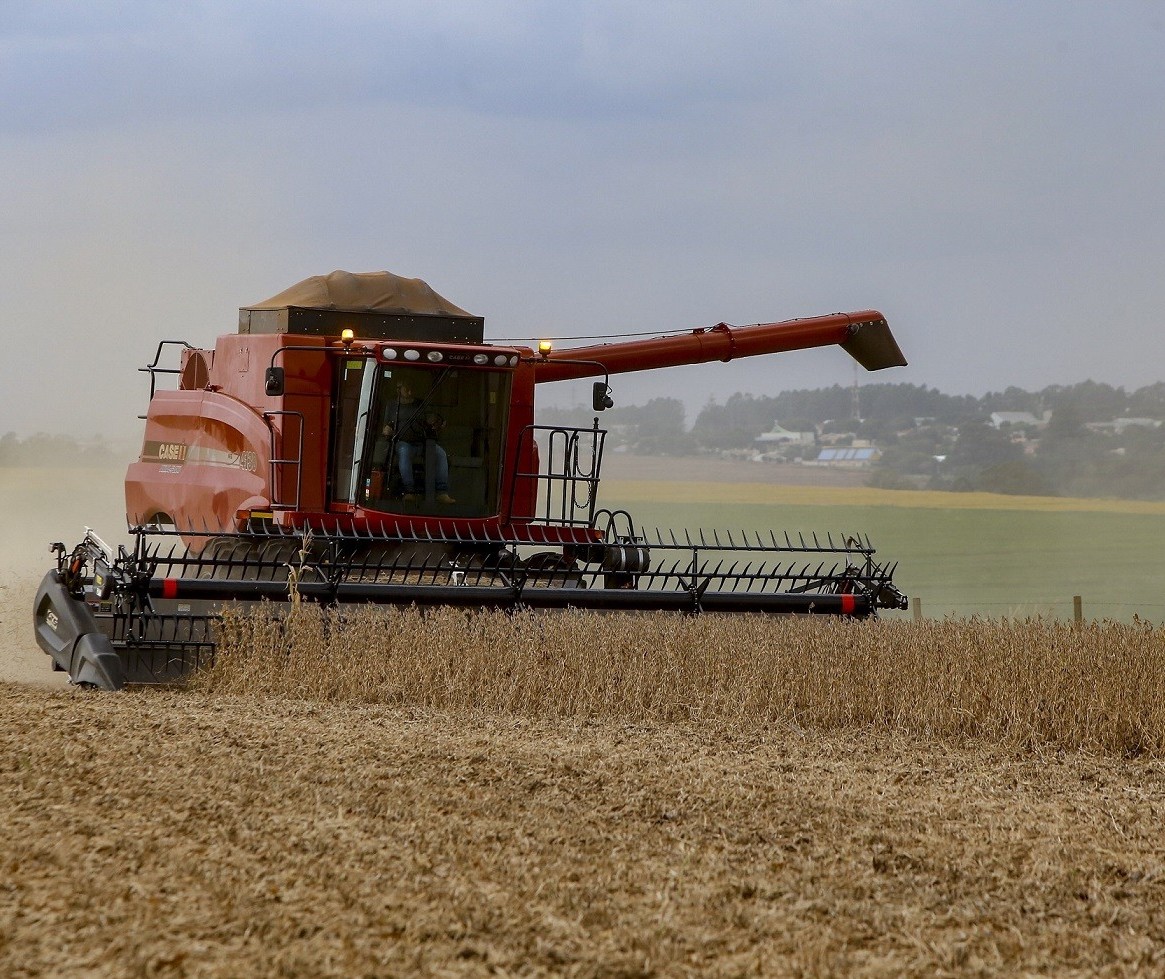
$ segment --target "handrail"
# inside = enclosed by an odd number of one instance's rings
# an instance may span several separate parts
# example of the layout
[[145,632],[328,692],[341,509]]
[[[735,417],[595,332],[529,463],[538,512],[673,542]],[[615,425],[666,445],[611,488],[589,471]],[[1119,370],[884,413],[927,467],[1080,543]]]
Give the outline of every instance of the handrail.
[[[512,514],[518,484],[523,480],[533,481],[535,488],[535,520],[550,524],[591,527],[594,523],[602,453],[607,431],[598,428],[597,417],[590,429],[530,424],[522,429],[516,442],[513,480],[510,491],[510,510]],[[526,472],[519,467],[527,440],[534,441],[540,431],[548,434],[544,472]],[[589,436],[589,461],[584,436]],[[575,515],[580,511],[585,511],[585,516]]]
[[[263,419],[267,423],[271,437],[270,460],[271,504],[272,510],[298,510],[302,493],[302,464],[305,424],[303,412],[279,409],[263,412]],[[283,446],[276,446],[277,429],[271,422],[275,416],[290,416],[298,419],[298,440],[295,457],[282,457],[278,452],[286,443],[283,431],[278,432]],[[295,498],[293,502],[283,502],[277,498],[280,494],[280,484],[279,475],[281,466],[294,466],[296,479]]]
[[[145,366],[138,368],[138,372],[148,372],[151,378],[150,389],[150,399],[152,400],[156,392],[156,374],[163,374],[182,375],[183,368],[159,368],[158,364],[161,358],[163,349],[168,345],[175,345],[183,347],[188,350],[198,349],[191,344],[183,340],[161,340],[158,345],[153,361]],[[142,419],[146,416],[138,416]]]

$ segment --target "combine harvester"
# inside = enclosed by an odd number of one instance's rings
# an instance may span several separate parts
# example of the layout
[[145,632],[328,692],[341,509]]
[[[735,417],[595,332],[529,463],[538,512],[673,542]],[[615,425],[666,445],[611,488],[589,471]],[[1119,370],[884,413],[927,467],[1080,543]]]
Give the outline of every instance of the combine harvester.
[[[421,281],[381,273],[335,273],[306,280],[263,303],[240,310],[238,333],[221,336],[212,351],[165,339],[148,367],[151,393],[140,459],[129,466],[124,487],[131,546],[110,547],[91,531],[72,549],[56,543],[57,567],[46,574],[35,599],[34,626],[38,643],[72,682],[115,691],[127,683],[175,682],[213,660],[217,622],[225,603],[302,600],[497,609],[575,608],[614,611],[817,613],[863,617],[907,604],[865,537],[729,531],[644,533],[626,512],[598,508],[597,496],[605,434],[596,417],[590,429],[537,425],[533,409],[537,384],[592,377],[595,412],[611,407],[609,375],[838,344],[870,371],[906,364],[882,314],[868,311],[733,328],[724,324],[669,336],[561,350],[484,343],[484,321],[447,302]],[[161,375],[176,375],[177,390],[158,389]]]

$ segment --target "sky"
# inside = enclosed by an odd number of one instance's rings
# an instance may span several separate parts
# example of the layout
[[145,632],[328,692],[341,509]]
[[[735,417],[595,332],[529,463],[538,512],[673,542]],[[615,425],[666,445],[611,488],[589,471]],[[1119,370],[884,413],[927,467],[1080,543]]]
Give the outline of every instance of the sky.
[[[486,317],[487,339],[673,331],[718,323],[744,324],[874,307],[886,315],[911,365],[860,379],[912,383],[959,395],[1093,380],[1132,389],[1165,379],[1165,344],[1155,317],[1165,297],[1165,9],[1154,1],[752,2],[296,2],[0,1],[0,324],[8,344],[0,363],[0,431],[138,436],[149,390],[144,367],[163,338],[206,346],[237,327],[237,311],[315,273],[384,270],[424,279],[454,303]],[[616,404],[680,396],[691,419],[711,399],[854,382],[852,360],[833,348],[612,378]],[[547,403],[577,398],[548,385]]]

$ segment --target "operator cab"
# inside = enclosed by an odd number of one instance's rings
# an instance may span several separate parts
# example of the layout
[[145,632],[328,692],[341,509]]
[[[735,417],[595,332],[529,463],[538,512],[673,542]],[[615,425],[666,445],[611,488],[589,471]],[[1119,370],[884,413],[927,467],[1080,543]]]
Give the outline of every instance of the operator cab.
[[332,442],[331,503],[342,508],[357,507],[389,513],[458,517],[486,517],[498,514],[513,370],[484,368],[476,363],[454,364],[426,359],[426,366],[385,355],[394,348],[380,348],[374,356],[346,356],[337,361],[335,421]]
[[[482,522],[458,531],[485,532],[482,523],[531,523],[589,531],[594,521],[603,433],[596,425],[584,430],[534,424],[535,361],[529,348],[485,344],[483,319],[453,305],[420,281],[386,273],[337,273],[309,278],[262,303],[240,309],[240,336],[280,335],[261,349],[263,388],[243,396],[246,403],[263,403],[263,423],[270,433],[270,510],[310,516],[322,509],[357,526],[378,526],[377,514],[422,518],[439,533],[443,517]],[[248,359],[240,357],[239,376],[246,376]],[[259,485],[248,496],[263,496]]]

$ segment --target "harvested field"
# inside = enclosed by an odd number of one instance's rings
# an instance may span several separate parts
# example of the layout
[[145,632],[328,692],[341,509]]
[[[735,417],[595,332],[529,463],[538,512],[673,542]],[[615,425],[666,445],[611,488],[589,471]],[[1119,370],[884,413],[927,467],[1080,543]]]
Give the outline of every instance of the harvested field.
[[187,690],[133,690],[117,696],[3,682],[15,676],[60,683],[27,633],[28,607],[52,537],[69,536],[78,482],[54,476],[8,487],[26,502],[6,510],[18,560],[0,576],[0,976],[519,975],[533,976],[1138,975],[1165,973],[1165,713],[1162,708],[1165,629],[1141,622],[1069,626],[1048,621],[833,621],[594,616],[473,616],[348,609],[343,620],[303,605],[288,624],[236,616],[217,668]]
[[1158,974],[1165,968],[1165,862],[1160,833],[1165,787],[1162,762],[913,738],[867,730],[811,731],[792,726],[522,717],[485,711],[440,711],[155,690],[108,696],[0,685],[0,812],[6,825],[0,850],[0,972],[6,975],[544,975],[599,976]]

